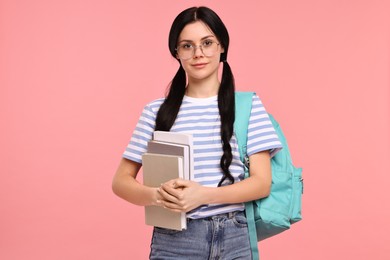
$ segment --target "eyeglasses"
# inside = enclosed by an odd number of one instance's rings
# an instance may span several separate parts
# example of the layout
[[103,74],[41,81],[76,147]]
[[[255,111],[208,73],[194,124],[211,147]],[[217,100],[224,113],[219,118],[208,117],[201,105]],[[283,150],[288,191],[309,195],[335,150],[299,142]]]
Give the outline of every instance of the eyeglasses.
[[196,45],[189,43],[184,43],[180,45],[176,48],[177,53],[180,59],[187,60],[191,58],[195,55],[196,48],[199,48],[206,57],[210,57],[214,55],[218,51],[218,47],[220,44],[211,40],[204,40],[200,45]]

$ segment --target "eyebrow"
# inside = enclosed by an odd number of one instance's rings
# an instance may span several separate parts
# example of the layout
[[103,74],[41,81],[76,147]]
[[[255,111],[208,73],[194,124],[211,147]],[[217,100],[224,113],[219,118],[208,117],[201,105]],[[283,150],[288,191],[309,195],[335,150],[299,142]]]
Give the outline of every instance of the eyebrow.
[[[201,38],[201,40],[204,40],[211,37],[215,38],[215,36],[213,35],[208,35],[206,36]],[[188,42],[192,42],[190,43],[194,42],[191,40],[187,40],[185,39],[180,41],[177,43]]]

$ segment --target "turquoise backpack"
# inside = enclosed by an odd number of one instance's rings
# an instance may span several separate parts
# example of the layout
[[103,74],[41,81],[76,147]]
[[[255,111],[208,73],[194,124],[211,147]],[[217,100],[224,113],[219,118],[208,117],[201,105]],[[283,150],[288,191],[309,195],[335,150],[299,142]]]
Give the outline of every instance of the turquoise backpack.
[[[269,116],[283,147],[271,160],[272,172],[272,183],[270,195],[265,198],[245,203],[245,209],[248,222],[248,228],[253,259],[259,259],[258,244],[257,242],[280,233],[290,228],[290,225],[302,219],[301,212],[301,200],[303,192],[302,168],[297,168],[293,165],[287,143],[283,133],[279,125],[269,113]],[[235,117],[234,128],[240,154],[241,161],[245,163],[248,159],[246,152],[247,137],[249,118],[251,113],[253,92],[236,92],[235,99],[236,112]],[[249,169],[245,166],[245,178],[249,177]]]

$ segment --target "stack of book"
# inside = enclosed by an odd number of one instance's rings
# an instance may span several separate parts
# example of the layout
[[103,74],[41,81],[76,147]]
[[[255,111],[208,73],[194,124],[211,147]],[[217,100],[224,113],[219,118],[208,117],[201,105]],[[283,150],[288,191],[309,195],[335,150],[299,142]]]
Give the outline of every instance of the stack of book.
[[[162,184],[172,179],[181,178],[187,180],[193,179],[193,142],[192,135],[184,133],[169,132],[161,131],[155,131],[154,133],[153,140],[149,141],[147,151],[142,157],[143,173],[143,179],[144,185],[151,187],[158,187]],[[145,223],[148,225],[169,229],[180,230],[186,229],[186,214],[182,213],[174,212],[159,206],[145,206]]]

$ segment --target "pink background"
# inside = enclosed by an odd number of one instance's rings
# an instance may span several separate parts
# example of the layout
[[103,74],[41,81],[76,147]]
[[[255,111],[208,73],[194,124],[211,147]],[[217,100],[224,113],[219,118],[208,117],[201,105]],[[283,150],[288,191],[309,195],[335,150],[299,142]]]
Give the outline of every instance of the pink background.
[[172,20],[182,10],[193,5],[207,5],[217,11],[228,27],[231,37],[229,62],[235,74],[238,90],[256,90],[269,111],[277,117],[287,135],[295,163],[304,168],[305,190],[303,201],[303,221],[294,225],[291,230],[260,244],[262,259],[328,260],[333,259],[390,259],[389,243],[390,219],[390,168],[389,164],[390,152],[390,51],[390,6],[389,1],[370,0],[223,1],[106,1],[0,0],[0,161],[0,259],[147,259],[152,229],[143,224],[143,208],[131,205],[113,195],[111,188],[111,179],[144,104],[163,95],[165,88],[177,69],[177,62],[170,57],[167,46],[167,36]]

